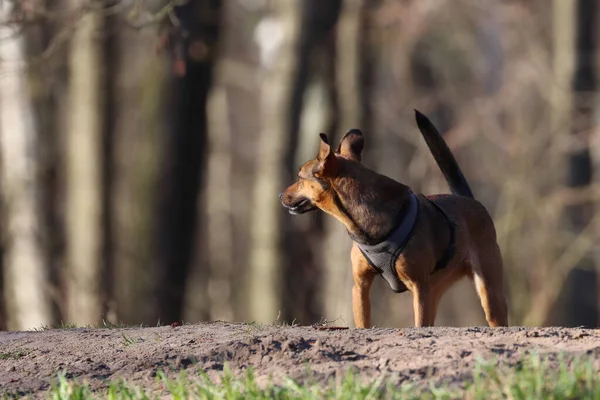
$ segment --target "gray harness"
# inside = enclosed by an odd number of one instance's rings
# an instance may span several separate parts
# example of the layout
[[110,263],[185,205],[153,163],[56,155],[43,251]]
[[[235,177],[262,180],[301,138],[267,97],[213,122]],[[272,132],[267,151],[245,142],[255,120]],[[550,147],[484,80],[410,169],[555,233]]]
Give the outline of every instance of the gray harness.
[[[388,237],[381,242],[374,245],[358,244],[358,246],[364,256],[375,271],[386,280],[394,292],[399,293],[408,290],[399,278],[396,271],[395,264],[397,259],[406,246],[412,235],[413,229],[416,224],[419,212],[419,200],[415,194],[411,192],[409,201],[407,205],[408,209],[404,214],[402,221],[394,231],[392,231]],[[433,201],[428,199],[437,209],[441,211],[448,221],[450,230],[450,243],[443,256],[437,263],[435,267],[434,272],[447,266],[447,265],[453,257],[455,252],[455,234],[456,226],[443,209]]]

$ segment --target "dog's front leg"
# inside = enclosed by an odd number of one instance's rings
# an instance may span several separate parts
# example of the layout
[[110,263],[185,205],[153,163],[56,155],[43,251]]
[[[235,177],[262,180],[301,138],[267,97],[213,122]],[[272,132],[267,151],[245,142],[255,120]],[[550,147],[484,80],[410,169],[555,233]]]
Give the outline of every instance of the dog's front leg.
[[366,260],[358,248],[354,246],[351,254],[354,285],[352,291],[352,301],[354,320],[356,328],[367,328],[371,327],[370,310],[371,312],[370,299],[370,291],[375,275],[375,273]]
[[356,328],[368,328],[371,326],[370,317],[370,298],[369,294],[372,281],[372,278],[371,281],[364,281],[361,283],[355,283],[352,292],[352,302],[354,319]]
[[415,327],[420,327],[433,326],[434,324],[435,313],[433,309],[433,299],[428,286],[422,285],[424,286],[417,286],[413,291],[413,299],[414,319]]

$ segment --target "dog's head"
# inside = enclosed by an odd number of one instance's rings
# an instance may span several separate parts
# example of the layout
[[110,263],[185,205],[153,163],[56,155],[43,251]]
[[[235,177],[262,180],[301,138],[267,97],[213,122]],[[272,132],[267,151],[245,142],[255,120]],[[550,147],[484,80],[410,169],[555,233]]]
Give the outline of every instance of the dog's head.
[[333,194],[331,189],[335,179],[339,177],[340,173],[348,163],[360,163],[364,140],[361,132],[357,129],[352,129],[345,134],[334,152],[331,147],[325,134],[320,134],[320,147],[317,157],[306,162],[300,169],[297,181],[280,194],[281,201],[291,214],[296,215],[319,209],[329,213],[333,212],[335,207]]

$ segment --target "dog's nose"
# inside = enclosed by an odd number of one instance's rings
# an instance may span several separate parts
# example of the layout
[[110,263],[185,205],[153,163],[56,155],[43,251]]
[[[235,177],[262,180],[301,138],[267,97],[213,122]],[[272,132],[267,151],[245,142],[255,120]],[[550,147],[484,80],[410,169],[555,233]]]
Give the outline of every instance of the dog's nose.
[[279,199],[282,200],[283,194],[283,193],[282,191],[279,195]]

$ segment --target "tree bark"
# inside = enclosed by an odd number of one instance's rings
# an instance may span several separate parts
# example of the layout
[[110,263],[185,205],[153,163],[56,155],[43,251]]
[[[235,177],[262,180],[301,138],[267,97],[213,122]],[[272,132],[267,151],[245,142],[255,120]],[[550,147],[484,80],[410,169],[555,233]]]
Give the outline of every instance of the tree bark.
[[166,64],[151,51],[159,40],[154,26],[136,32],[119,19],[116,23],[113,89],[114,95],[110,102],[114,117],[113,190],[110,200],[114,214],[110,230],[111,247],[114,252],[114,302],[108,310],[115,310],[107,315],[111,323],[141,324],[156,324],[156,319],[147,300],[152,291],[152,271],[147,267],[153,263],[153,249],[154,231],[153,218],[156,214],[153,207],[160,191],[158,183],[158,160],[163,153],[159,140],[166,127],[163,110],[164,96],[167,84]]
[[[595,127],[595,115],[597,107],[597,85],[596,68],[597,34],[596,27],[598,19],[599,5],[597,0],[578,0],[576,13],[577,17],[575,66],[572,84],[573,93],[572,128],[571,135],[575,148],[568,157],[568,165],[567,186],[573,188],[584,188],[592,184],[593,170],[590,143]],[[563,298],[559,298],[562,326],[578,326],[597,327],[600,321],[598,310],[599,283],[592,254],[588,254],[573,268],[566,279]],[[594,215],[594,205],[590,202],[569,206],[564,210],[568,228],[575,236],[583,231]]]
[[174,46],[173,69],[170,98],[170,126],[164,138],[165,157],[160,178],[160,196],[158,210],[158,225],[156,233],[157,262],[154,273],[154,288],[155,300],[154,315],[162,324],[182,320],[185,293],[197,223],[198,195],[204,176],[207,130],[207,98],[211,87],[213,67],[216,58],[222,4],[221,0],[192,0],[174,9],[183,32],[171,27],[171,37]]
[[[262,54],[261,67],[261,130],[258,140],[254,190],[252,201],[249,265],[247,296],[249,300],[248,314],[250,320],[261,323],[270,323],[277,319],[282,309],[281,289],[284,282],[283,270],[286,259],[281,237],[283,214],[277,195],[281,190],[286,174],[283,170],[286,139],[285,135],[289,113],[288,107],[291,90],[291,82],[296,72],[298,59],[294,47],[300,24],[299,13],[300,9],[298,1],[275,2],[267,21],[263,20],[258,27],[257,38]],[[279,34],[280,42],[271,42],[273,33]],[[264,34],[260,31],[264,28]]]
[[[371,138],[373,134],[371,121],[372,115],[370,108],[372,55],[370,49],[370,33],[369,8],[371,0],[347,0],[343,4],[336,34],[336,78],[339,109],[339,125],[342,133],[352,128],[358,128]],[[325,314],[328,318],[335,320],[339,318],[347,324],[352,324],[351,293],[352,283],[350,257],[351,241],[345,229],[335,219],[325,218],[325,247],[324,255],[325,267],[323,291],[328,295],[324,302]]]
[[232,246],[234,238],[232,222],[231,197],[232,177],[231,130],[229,124],[229,103],[227,89],[221,87],[214,90],[210,102],[210,125],[209,142],[210,152],[208,158],[208,173],[206,189],[206,208],[207,254],[209,269],[209,275],[207,289],[207,295],[203,298],[208,304],[210,320],[233,320],[233,276],[235,272]]
[[[260,35],[260,29],[270,27],[274,33],[281,35],[281,42],[276,44],[272,59],[263,59],[262,110],[262,129],[258,147],[260,154],[257,164],[252,220],[249,295],[252,299],[250,317],[259,322],[271,322],[279,317],[286,322],[311,323],[321,316],[318,292],[321,271],[317,264],[322,235],[321,214],[292,218],[282,209],[276,195],[294,180],[300,163],[307,160],[298,160],[300,141],[300,125],[305,92],[310,76],[319,62],[318,49],[331,39],[332,29],[338,18],[340,5],[339,1],[323,3],[313,0],[303,2],[289,2],[274,4],[271,16],[259,26],[259,43],[265,50],[272,44],[270,34]],[[314,132],[314,144],[318,143],[318,132]]]
[[[103,199],[102,181],[103,175],[103,161],[102,152],[103,140],[104,106],[103,99],[105,82],[102,69],[104,64],[101,31],[103,27],[103,18],[100,13],[94,10],[87,10],[76,23],[71,42],[69,57],[69,67],[70,71],[68,87],[69,105],[66,138],[66,206],[67,266],[68,319],[71,323],[96,325],[100,320],[103,308],[102,301],[102,283]],[[76,9],[86,6],[88,2],[84,0],[69,0],[69,7]]]
[[[305,132],[305,137],[301,137],[301,119],[304,109],[307,86],[318,77],[327,80],[335,77],[335,29],[341,7],[341,0],[330,1],[325,3],[318,0],[302,1],[300,28],[295,48],[297,53],[297,68],[291,82],[292,86],[288,105],[289,111],[286,129],[287,135],[283,168],[285,175],[281,186],[285,187],[295,180],[299,166],[308,159],[299,159],[302,141],[316,145],[318,132]],[[283,222],[283,234],[285,252],[287,259],[282,266],[285,275],[282,314],[284,320],[289,322],[294,321],[303,324],[313,323],[322,318],[321,285],[323,269],[320,263],[323,239],[323,216],[321,211],[316,214],[302,218],[293,217],[286,213]],[[332,118],[323,118],[332,125],[323,128],[335,128],[337,124],[337,116],[332,114]],[[327,91],[327,103],[332,103],[331,89],[336,89],[329,87]],[[331,140],[335,140],[335,132],[328,131]],[[330,107],[323,107],[325,115]],[[308,157],[315,157],[314,152]]]
[[552,102],[553,110],[550,116],[550,129],[556,134],[562,132],[570,120],[572,112],[573,93],[570,89],[575,60],[575,49],[573,45],[576,23],[575,14],[577,2],[566,2],[559,0],[553,0],[552,26],[553,30],[553,78],[555,83],[552,87]]
[[[38,239],[40,233],[41,215],[37,206],[40,193],[37,183],[38,164],[35,156],[36,136],[34,118],[34,112],[24,71],[25,53],[24,37],[7,26],[0,26],[0,61],[0,155],[2,164],[0,168],[3,199],[3,245],[4,249],[3,260],[5,271],[4,292],[7,309],[7,325],[9,329],[16,330],[30,329],[51,323],[51,310],[48,296],[47,277],[42,249]],[[11,19],[14,2],[4,1],[0,3],[0,20]]]
[[[23,32],[25,36],[28,62],[28,78],[31,90],[31,100],[35,108],[36,156],[39,166],[38,182],[40,193],[38,204],[42,218],[41,229],[39,237],[40,243],[43,248],[45,267],[47,271],[49,292],[51,303],[53,323],[67,319],[63,315],[65,303],[64,293],[61,289],[61,270],[64,265],[64,255],[65,243],[63,199],[63,160],[64,151],[61,140],[63,130],[60,125],[66,113],[61,111],[68,106],[65,101],[66,83],[64,71],[67,65],[66,58],[67,53],[64,45],[47,54],[43,62],[39,62],[40,56],[50,47],[53,40],[66,28],[63,19],[48,19],[41,20],[39,24],[32,24],[25,26]],[[36,0],[32,3],[35,7],[46,8],[52,12],[64,6],[63,0]]]

